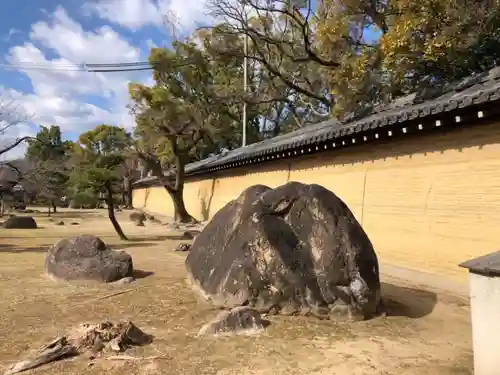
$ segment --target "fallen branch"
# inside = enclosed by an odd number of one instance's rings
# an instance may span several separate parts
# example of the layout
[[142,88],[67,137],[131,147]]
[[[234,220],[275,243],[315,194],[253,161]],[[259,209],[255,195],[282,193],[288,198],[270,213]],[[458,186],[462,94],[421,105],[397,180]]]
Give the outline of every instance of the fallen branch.
[[142,288],[145,288],[143,287],[137,287],[139,288],[135,288],[117,292],[109,294],[99,297],[91,302],[98,301],[111,298],[124,294],[132,292]]
[[138,287],[130,289],[120,291],[112,293],[96,298],[71,305],[71,307],[77,306],[84,305],[88,303],[91,303],[111,298],[124,294],[132,292],[137,290],[142,289],[149,286],[140,286],[142,287]]
[[[151,343],[152,337],[141,330],[129,321],[114,324],[110,322],[105,322],[98,324],[82,324],[76,332],[68,336],[58,337],[42,347],[34,358],[19,362],[9,368],[3,375],[13,375],[28,370],[33,369],[45,364],[65,358],[78,355],[89,350],[93,352],[97,352],[108,349],[115,352],[121,352],[132,346],[138,346]],[[111,359],[126,360],[148,360],[164,358],[165,359],[170,359],[165,356],[140,358],[125,356],[112,356]]]
[[64,358],[78,354],[76,347],[69,343],[66,337],[61,337],[54,340],[46,346],[42,348],[39,355],[32,359],[19,362],[6,371],[4,375],[10,375],[33,369],[45,364]]
[[162,359],[167,360],[171,359],[170,357],[162,356],[158,356],[140,357],[136,357],[124,355],[119,355],[121,356],[114,356],[106,357],[106,360],[114,360],[135,361],[145,361]]

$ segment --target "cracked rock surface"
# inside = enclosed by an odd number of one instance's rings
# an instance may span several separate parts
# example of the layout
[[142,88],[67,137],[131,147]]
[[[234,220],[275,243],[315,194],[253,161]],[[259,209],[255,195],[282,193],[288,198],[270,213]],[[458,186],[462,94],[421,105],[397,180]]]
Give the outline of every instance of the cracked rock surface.
[[231,308],[238,306],[250,306],[263,313],[314,315],[323,318],[367,319],[376,315],[380,309],[380,286],[378,260],[369,238],[346,204],[332,192],[320,186],[291,182],[274,189],[258,184],[247,189],[236,199],[230,202],[215,215],[194,241],[185,263],[189,280],[195,291],[218,307]]

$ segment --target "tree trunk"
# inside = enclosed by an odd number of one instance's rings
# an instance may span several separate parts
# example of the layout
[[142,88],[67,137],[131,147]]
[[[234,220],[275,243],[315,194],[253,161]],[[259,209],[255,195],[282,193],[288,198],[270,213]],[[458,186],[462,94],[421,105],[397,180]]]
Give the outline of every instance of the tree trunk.
[[52,200],[51,203],[53,210],[54,215],[56,212],[57,214],[57,208],[56,204],[54,200]]
[[198,221],[192,217],[188,212],[185,206],[183,195],[183,190],[177,190],[173,189],[166,185],[164,187],[169,194],[172,199],[174,207],[174,221],[184,223],[193,223]]
[[174,187],[169,181],[165,180],[165,177],[163,176],[163,172],[161,172],[162,180],[163,185],[169,194],[172,199],[174,207],[174,221],[184,223],[194,223],[198,221],[189,214],[185,206],[183,197],[184,179],[184,165],[182,155],[177,155],[175,165],[176,163],[175,170],[176,178]]
[[2,193],[0,196],[0,217],[3,217],[5,213],[5,203],[4,198]]
[[127,176],[123,178],[122,195],[122,200],[124,205],[126,209],[131,209],[133,208],[132,199],[132,180],[131,178]]
[[106,197],[106,202],[107,206],[108,216],[116,232],[120,238],[120,239],[124,240],[128,240],[116,218],[114,208],[113,194],[111,184],[110,182],[107,182],[105,187],[106,187],[107,192]]
[[129,209],[133,209],[133,195],[132,180],[131,178],[127,178],[126,193],[126,208]]
[[51,214],[51,206],[49,203],[48,208],[48,215],[50,218]]
[[126,207],[127,207],[127,202],[128,204],[127,199],[126,192],[125,188],[122,187],[121,190],[121,204]]
[[171,183],[170,178],[164,175],[160,162],[156,159],[143,159],[148,163],[148,167],[158,179],[159,181],[164,187],[172,199],[174,207],[174,219],[176,222],[187,223],[194,223],[198,221],[189,214],[185,206],[183,197],[184,177],[184,164],[180,155],[176,155],[176,166],[175,170],[176,176],[175,185]]

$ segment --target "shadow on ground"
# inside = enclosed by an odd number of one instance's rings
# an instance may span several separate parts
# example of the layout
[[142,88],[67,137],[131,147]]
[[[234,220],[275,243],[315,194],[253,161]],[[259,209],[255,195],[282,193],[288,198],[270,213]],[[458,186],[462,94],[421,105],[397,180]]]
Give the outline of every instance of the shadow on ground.
[[[28,247],[18,246],[10,244],[0,244],[0,253],[45,253],[49,248],[52,244],[43,245],[32,247]],[[149,242],[129,242],[125,243],[115,244],[110,244],[109,247],[114,250],[125,250],[130,248],[141,247],[146,247],[155,246],[157,243]]]
[[137,236],[139,237],[133,237],[129,238],[130,242],[152,241],[156,241],[175,240],[186,240],[187,238],[186,236],[182,235],[160,235],[158,236],[147,236],[143,237]]
[[[6,230],[7,231],[14,231],[18,233],[20,233],[30,231],[35,231],[46,228],[45,226],[41,226],[37,224],[37,228],[6,228],[2,225],[4,224],[2,223],[0,224],[0,228],[2,228]],[[11,236],[0,236],[0,238],[11,238]]]
[[150,242],[139,242],[129,241],[129,242],[117,244],[111,244],[108,246],[112,249],[117,250],[124,250],[129,248],[140,247],[148,247],[157,245],[156,243]]
[[428,290],[404,287],[387,283],[381,283],[382,295],[385,311],[388,316],[402,316],[410,318],[422,318],[432,313],[437,303],[438,299],[436,294]]
[[[82,210],[78,210],[59,212],[53,214],[52,213],[50,217],[54,219],[54,220],[66,218],[85,218],[91,216],[100,216],[102,210],[98,209],[80,209]],[[43,217],[44,216],[48,218],[49,217],[47,213],[48,212],[39,212],[41,213],[37,213],[31,214],[36,217],[38,217],[36,216]]]
[[53,213],[49,216],[47,211],[39,210],[35,210],[34,212],[30,212],[30,210],[26,211],[18,211],[10,212],[4,216],[10,215],[21,216],[31,216],[35,218],[44,218],[48,219],[51,218],[55,220],[59,219],[68,218],[85,218],[91,216],[100,216],[102,211],[103,210],[97,209],[80,209],[82,210],[65,211]]
[[134,269],[132,276],[136,279],[141,279],[154,275],[154,272],[150,271],[140,270],[141,269],[136,269],[135,271]]

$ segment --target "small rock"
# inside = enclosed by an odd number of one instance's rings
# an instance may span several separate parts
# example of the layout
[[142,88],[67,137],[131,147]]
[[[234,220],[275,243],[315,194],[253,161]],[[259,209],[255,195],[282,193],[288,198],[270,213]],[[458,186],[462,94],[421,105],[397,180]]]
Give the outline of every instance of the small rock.
[[26,204],[25,204],[21,202],[17,202],[13,204],[13,205],[14,210],[25,210],[26,208]]
[[190,250],[191,246],[191,244],[187,244],[183,243],[184,244],[179,244],[174,250],[174,251],[179,252],[186,252]]
[[64,225],[64,221],[59,221],[54,224],[58,226],[63,226]]
[[184,232],[183,235],[185,237],[188,239],[193,239],[202,232],[198,231],[200,230],[188,230]]
[[113,284],[118,285],[122,285],[129,284],[135,281],[135,278],[130,276],[129,277],[125,277],[114,282],[113,283]]
[[202,327],[198,333],[198,336],[205,335],[237,334],[253,334],[261,332],[269,325],[269,321],[265,320],[257,310],[247,306],[240,306],[227,311],[222,312],[214,319]]
[[71,222],[71,225],[80,225],[80,223],[76,222]]
[[136,226],[144,226],[144,222],[146,219],[147,218],[145,213],[141,212],[131,212],[129,216],[130,220],[134,222]]

